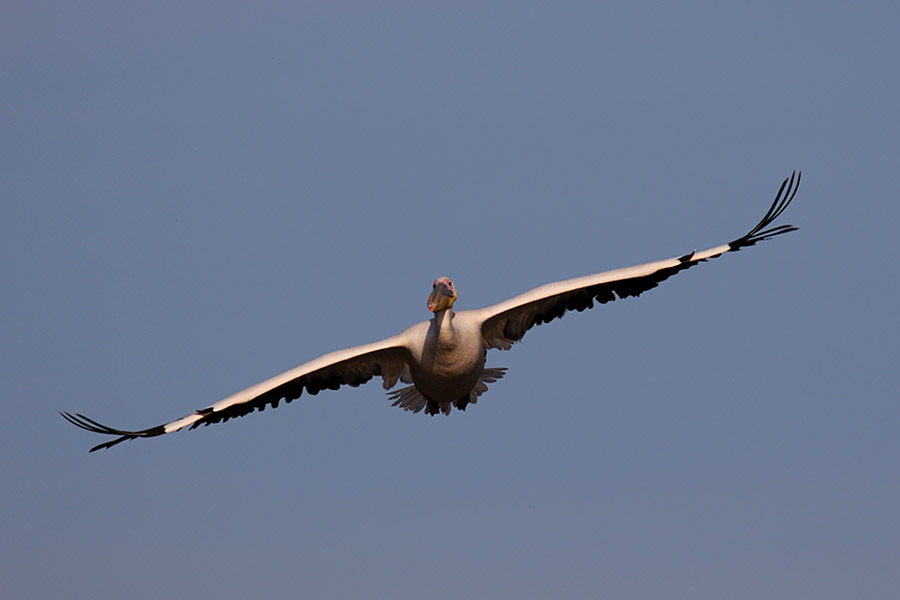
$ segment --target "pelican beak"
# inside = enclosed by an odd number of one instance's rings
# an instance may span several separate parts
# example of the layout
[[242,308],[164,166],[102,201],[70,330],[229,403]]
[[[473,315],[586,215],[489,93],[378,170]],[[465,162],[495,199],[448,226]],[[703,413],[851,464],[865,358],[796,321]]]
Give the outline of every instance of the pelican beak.
[[456,293],[454,289],[443,282],[436,282],[433,290],[429,296],[427,304],[430,311],[433,313],[448,309],[452,306],[456,298]]

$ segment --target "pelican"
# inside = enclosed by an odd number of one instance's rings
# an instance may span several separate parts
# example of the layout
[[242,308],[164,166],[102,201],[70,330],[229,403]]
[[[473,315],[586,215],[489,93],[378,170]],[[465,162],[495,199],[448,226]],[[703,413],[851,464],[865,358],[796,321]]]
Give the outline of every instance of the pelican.
[[125,430],[109,427],[81,414],[60,413],[66,420],[85,430],[118,437],[93,447],[91,452],[137,438],[147,438],[226,421],[271,406],[276,409],[283,399],[287,404],[300,397],[304,389],[312,396],[325,389],[337,390],[341,385],[358,386],[380,375],[385,390],[391,390],[399,381],[410,385],[387,393],[393,405],[414,413],[449,414],[453,408],[463,411],[487,390],[487,385],[503,377],[506,368],[486,367],[486,352],[491,349],[508,350],[533,327],[560,318],[568,311],[582,311],[614,300],[637,296],[676,274],[705,261],[797,229],[791,225],[771,226],[793,200],[800,184],[800,173],[796,171],[784,181],[766,215],[748,233],[726,244],[672,258],[547,284],[486,308],[456,312],[452,309],[457,298],[457,289],[450,277],[439,277],[434,282],[426,304],[433,317],[384,340],[330,353],[255,385],[181,418],[148,429]]

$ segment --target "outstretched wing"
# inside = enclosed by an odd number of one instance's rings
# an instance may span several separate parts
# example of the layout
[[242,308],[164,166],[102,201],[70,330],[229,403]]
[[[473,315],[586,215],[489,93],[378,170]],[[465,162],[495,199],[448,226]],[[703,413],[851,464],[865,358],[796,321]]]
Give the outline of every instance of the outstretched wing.
[[595,301],[603,304],[619,298],[636,297],[674,275],[699,263],[731,251],[736,251],[798,228],[788,225],[770,227],[793,200],[800,183],[800,172],[793,172],[790,178],[784,180],[773,203],[761,221],[745,235],[729,243],[699,252],[695,251],[677,258],[673,258],[552,283],[539,287],[501,303],[474,312],[482,313],[482,335],[489,348],[508,349],[533,327],[561,317],[569,310],[582,311],[593,307]]
[[193,429],[199,426],[222,422],[237,417],[243,416],[255,410],[263,411],[267,406],[277,407],[282,399],[287,403],[299,398],[304,389],[313,396],[323,389],[338,389],[341,385],[359,386],[375,376],[382,376],[385,389],[392,387],[402,375],[407,364],[408,355],[406,338],[413,328],[402,334],[377,342],[328,354],[248,388],[205,408],[199,409],[184,417],[152,428],[131,431],[109,427],[81,414],[59,413],[75,426],[97,433],[119,436],[115,439],[95,446],[90,451],[111,447],[124,441],[141,437],[153,437],[177,431],[188,426]]

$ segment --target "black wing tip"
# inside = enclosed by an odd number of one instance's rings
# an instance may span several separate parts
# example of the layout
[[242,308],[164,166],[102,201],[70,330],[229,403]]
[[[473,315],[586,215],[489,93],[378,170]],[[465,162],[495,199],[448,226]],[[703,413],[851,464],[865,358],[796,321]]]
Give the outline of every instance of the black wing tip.
[[772,204],[765,215],[756,226],[743,236],[729,243],[730,250],[738,250],[789,232],[795,231],[799,228],[789,224],[772,227],[767,229],[786,209],[792,202],[798,191],[802,174],[800,170],[794,170],[790,177],[785,178],[780,187]]
[[62,410],[59,414],[70,423],[82,429],[95,433],[120,436],[113,440],[96,445],[89,450],[91,453],[97,450],[110,448],[122,442],[140,437],[154,437],[165,433],[165,426],[160,426],[138,431],[129,431],[113,428],[102,424],[82,414],[78,413],[73,414]]

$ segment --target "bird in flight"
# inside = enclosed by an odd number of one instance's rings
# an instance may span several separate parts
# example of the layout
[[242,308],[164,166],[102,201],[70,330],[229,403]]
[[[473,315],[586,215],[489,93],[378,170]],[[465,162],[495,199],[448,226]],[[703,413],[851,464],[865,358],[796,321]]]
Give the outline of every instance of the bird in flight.
[[400,382],[411,385],[387,392],[394,405],[407,411],[450,414],[453,408],[464,410],[487,390],[487,385],[503,377],[506,368],[486,367],[486,352],[491,349],[508,350],[533,327],[561,317],[569,310],[582,311],[614,300],[637,296],[676,274],[705,261],[797,229],[790,225],[771,226],[795,197],[800,181],[800,172],[794,172],[781,186],[767,213],[748,233],[726,244],[672,258],[547,284],[489,307],[453,312],[458,291],[450,277],[440,277],[435,280],[426,304],[434,317],[385,340],[330,353],[239,392],[181,418],[148,429],[124,430],[107,426],[81,414],[60,413],[66,420],[85,430],[116,437],[92,448],[91,452],[137,438],[154,437],[184,429],[222,422],[299,398],[304,390],[312,396],[325,389],[337,390],[343,385],[358,386],[379,375],[387,391]]

